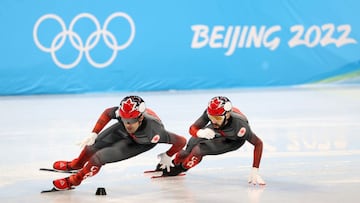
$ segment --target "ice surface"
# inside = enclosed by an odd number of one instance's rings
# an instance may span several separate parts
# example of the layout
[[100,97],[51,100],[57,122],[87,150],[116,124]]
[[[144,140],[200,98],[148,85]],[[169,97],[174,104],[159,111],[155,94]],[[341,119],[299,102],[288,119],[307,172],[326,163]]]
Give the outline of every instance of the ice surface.
[[[360,181],[360,86],[334,86],[332,87],[308,87],[202,91],[170,92],[161,92],[73,95],[35,96],[0,97],[1,126],[0,131],[0,202],[87,202],[255,202],[318,202],[335,203],[356,202],[360,197],[359,191]],[[50,167],[55,160],[76,158],[81,149],[75,144],[88,135],[100,114],[107,107],[118,105],[120,99],[129,94],[137,94],[143,97],[149,107],[156,111],[168,129],[189,138],[188,127],[202,112],[210,98],[217,95],[225,95],[249,117],[252,130],[264,141],[264,151],[260,169],[260,173],[267,183],[265,187],[248,186],[247,181],[252,161],[252,146],[248,144],[236,151],[217,156],[208,156],[196,167],[188,171],[187,176],[153,180],[143,174],[143,170],[153,169],[158,161],[156,155],[168,149],[168,145],[161,144],[150,151],[126,161],[105,165],[97,176],[86,179],[76,190],[54,193],[40,194],[41,189],[51,189],[53,180],[66,175],[39,171],[39,167]],[[106,187],[107,196],[95,196],[96,187]]]

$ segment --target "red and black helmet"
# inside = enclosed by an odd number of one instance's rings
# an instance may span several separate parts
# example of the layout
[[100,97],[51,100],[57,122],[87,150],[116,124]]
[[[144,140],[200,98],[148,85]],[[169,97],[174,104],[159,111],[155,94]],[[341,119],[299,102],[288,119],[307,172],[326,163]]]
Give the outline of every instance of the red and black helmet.
[[232,107],[231,101],[226,97],[222,96],[215,96],[217,97],[213,97],[210,101],[207,108],[207,113],[210,115],[214,116],[218,116],[225,115],[225,113],[231,111]]
[[126,119],[131,119],[138,118],[144,112],[146,108],[144,100],[141,97],[137,96],[128,96],[124,98],[123,98],[121,102],[120,101],[119,113],[120,117]]

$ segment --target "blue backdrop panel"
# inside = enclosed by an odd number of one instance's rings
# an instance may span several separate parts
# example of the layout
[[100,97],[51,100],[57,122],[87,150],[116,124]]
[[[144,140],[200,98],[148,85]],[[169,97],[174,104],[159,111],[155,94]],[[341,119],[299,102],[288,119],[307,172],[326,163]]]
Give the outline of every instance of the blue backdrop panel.
[[0,40],[1,63],[0,68],[0,95],[77,93],[123,91],[151,91],[175,89],[180,90],[295,85],[321,80],[341,74],[359,71],[360,48],[359,44],[360,34],[359,12],[360,2],[355,0],[341,1],[322,0],[314,1],[235,1],[207,0],[193,1],[189,0],[177,1],[155,0],[151,1],[109,0],[63,0],[41,1],[5,0],[0,2],[1,25]]

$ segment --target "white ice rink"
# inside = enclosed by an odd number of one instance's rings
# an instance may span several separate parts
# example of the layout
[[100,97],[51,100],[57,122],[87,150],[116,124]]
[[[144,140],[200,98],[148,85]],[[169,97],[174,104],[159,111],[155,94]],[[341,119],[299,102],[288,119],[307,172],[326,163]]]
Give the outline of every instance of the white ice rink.
[[[187,176],[153,180],[143,174],[143,170],[153,169],[158,161],[156,155],[168,149],[169,145],[162,144],[148,152],[126,161],[105,165],[96,176],[84,180],[82,184],[74,190],[54,193],[40,194],[41,190],[52,188],[52,180],[65,176],[65,174],[38,171],[39,167],[50,167],[55,160],[76,158],[81,149],[75,144],[88,135],[99,116],[106,107],[116,106],[123,97],[131,93],[108,94],[0,97],[0,164],[0,203],[10,202],[33,203],[45,202],[56,203],[72,202],[76,203],[107,202],[245,202],[257,203],[261,202],[280,203],[287,202],[296,203],[300,202],[335,203],[360,202],[360,86],[341,87],[308,87],[230,90],[222,91],[161,92],[134,93],[143,97],[149,107],[156,111],[168,129],[189,138],[188,127],[202,112],[211,97],[219,95],[229,96],[235,106],[239,107],[249,118],[252,129],[264,141],[264,149],[260,172],[267,183],[266,187],[254,187],[246,184],[252,161],[252,145],[246,144],[237,151],[217,156],[208,156],[196,167],[188,171]],[[107,196],[95,196],[96,187],[106,187]]]

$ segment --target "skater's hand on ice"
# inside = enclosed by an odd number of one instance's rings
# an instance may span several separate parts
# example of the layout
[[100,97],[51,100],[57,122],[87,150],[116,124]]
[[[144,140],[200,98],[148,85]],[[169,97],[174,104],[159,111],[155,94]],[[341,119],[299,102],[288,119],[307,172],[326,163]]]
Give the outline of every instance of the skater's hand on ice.
[[164,169],[166,168],[168,173],[169,171],[170,173],[170,167],[174,167],[174,163],[173,165],[172,160],[170,156],[169,157],[166,153],[162,153],[158,155],[158,158],[160,158],[160,162],[158,163],[162,166],[159,168]]
[[196,137],[208,139],[213,139],[215,137],[215,133],[214,130],[213,130],[209,128],[204,128],[206,129],[199,129],[196,134],[198,136]]
[[78,144],[81,148],[85,148],[83,147],[88,146],[94,144],[95,141],[98,135],[98,134],[94,132],[93,131],[90,135],[81,142]]
[[264,181],[258,173],[258,170],[260,169],[253,167],[250,174],[248,181],[249,184],[257,185],[256,184],[262,185],[266,185],[265,181]]

